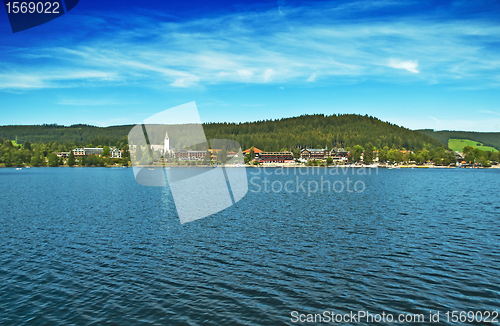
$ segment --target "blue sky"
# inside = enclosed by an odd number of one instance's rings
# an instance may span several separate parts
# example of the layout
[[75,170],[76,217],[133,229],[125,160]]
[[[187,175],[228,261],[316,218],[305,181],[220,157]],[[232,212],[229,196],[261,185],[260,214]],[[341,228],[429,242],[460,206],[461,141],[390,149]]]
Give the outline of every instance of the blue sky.
[[56,123],[68,125],[82,123],[103,126],[138,123],[157,112],[195,100],[202,120],[235,122],[262,120],[317,113],[349,113],[366,114],[413,129],[422,128],[500,132],[500,4],[496,1],[443,1],[435,2],[405,1],[223,1],[81,1],[70,13],[43,25],[13,35],[4,10],[0,10],[0,125]]

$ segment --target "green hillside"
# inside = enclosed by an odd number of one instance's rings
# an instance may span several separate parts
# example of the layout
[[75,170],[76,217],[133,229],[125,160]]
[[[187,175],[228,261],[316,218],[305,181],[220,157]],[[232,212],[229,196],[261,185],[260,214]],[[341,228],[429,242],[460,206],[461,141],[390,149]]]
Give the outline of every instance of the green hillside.
[[0,126],[0,137],[9,140],[13,140],[18,139],[18,143],[23,143],[26,141],[33,143],[47,143],[55,141],[61,144],[72,143],[78,145],[86,145],[90,144],[97,145],[114,145],[118,142],[127,142],[126,136],[133,126],[131,125],[104,127],[98,127],[87,125],[79,125],[65,126],[54,124],[46,124],[44,125],[22,125]]
[[[204,124],[205,133],[208,139],[233,139],[239,142],[244,149],[254,146],[266,151],[277,151],[282,149],[315,148],[352,147],[356,145],[364,146],[369,143],[378,148],[384,147],[413,150],[419,150],[423,148],[432,149],[436,147],[446,147],[445,143],[441,143],[430,136],[365,115],[345,114],[347,115],[305,115],[298,117],[242,123],[212,123]],[[120,142],[126,142],[126,136],[133,126],[129,125],[108,127],[104,128],[85,125],[62,126],[58,125],[33,125],[31,126],[0,126],[0,138],[11,140],[18,138],[19,143],[26,141],[33,143],[46,143],[54,141],[61,144],[90,145],[114,145]]]
[[424,148],[431,149],[437,147],[446,147],[446,145],[430,137],[367,115],[363,116],[351,114],[326,116],[321,114],[315,115],[303,115],[298,117],[243,123],[213,123],[204,125],[205,131],[208,138],[223,139],[233,139],[239,142],[244,149],[253,146],[265,151],[274,151],[284,149],[292,150],[296,148],[352,147],[356,145],[364,146],[369,143],[378,148],[386,146],[402,149],[417,150]]
[[489,146],[484,146],[482,143],[475,141],[464,139],[449,139],[448,143],[448,147],[453,150],[456,151],[462,152],[464,147],[469,146],[474,147],[472,148],[477,148],[483,151],[489,151],[496,152],[498,151],[494,148]]
[[420,130],[414,130],[434,138],[443,143],[448,144],[450,139],[460,139],[469,140],[481,143],[485,146],[493,147],[497,150],[500,150],[500,133],[489,132],[487,133],[478,132],[456,131],[435,131],[431,129],[424,129]]

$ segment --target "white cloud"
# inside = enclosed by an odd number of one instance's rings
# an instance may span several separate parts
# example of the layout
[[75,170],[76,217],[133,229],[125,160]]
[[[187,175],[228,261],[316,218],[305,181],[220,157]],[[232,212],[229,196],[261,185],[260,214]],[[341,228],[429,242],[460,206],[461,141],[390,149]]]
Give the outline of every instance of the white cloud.
[[66,98],[58,101],[57,104],[61,105],[72,106],[102,106],[117,105],[121,105],[130,104],[130,102],[126,102],[109,99],[104,99],[72,98]]
[[247,69],[241,69],[237,71],[242,81],[249,81],[249,79],[253,76],[253,72]]
[[44,70],[44,71],[29,69],[25,68],[23,72],[10,72],[0,73],[0,89],[37,89],[50,88],[75,87],[83,82],[98,81],[108,81],[117,79],[117,75],[112,72],[90,71],[81,70],[69,71],[60,69],[53,71]]
[[[64,47],[60,45],[28,48],[21,54],[0,51],[0,89],[22,89],[52,87],[76,87],[89,84],[99,86],[109,81],[152,87],[193,87],[209,84],[240,83],[272,83],[283,85],[317,81],[320,72],[322,83],[351,84],[363,80],[374,80],[395,83],[410,81],[425,83],[449,83],[455,86],[470,86],[467,82],[474,81],[476,87],[497,87],[500,73],[500,53],[488,45],[500,41],[500,25],[482,20],[446,21],[411,18],[390,21],[379,19],[361,20],[333,19],[338,16],[344,17],[349,10],[365,10],[402,4],[389,1],[378,1],[375,6],[360,2],[303,7],[286,6],[286,15],[277,15],[276,8],[265,12],[248,12],[181,22],[164,22],[152,17],[136,15],[131,18],[117,15],[111,19],[121,27],[120,21],[127,22],[128,30],[108,28],[93,39],[86,38]],[[412,72],[405,76],[387,67]],[[23,55],[24,63],[18,65],[19,55]]]
[[479,110],[479,112],[491,114],[495,115],[500,116],[500,113],[498,112],[487,110]]
[[437,118],[430,116],[428,117],[433,120],[435,123],[440,124],[441,124],[440,120],[437,119]]
[[272,77],[276,74],[275,73],[273,69],[266,69],[263,74],[263,76],[264,82],[268,82],[271,81]]
[[418,73],[421,71],[417,70],[418,64],[418,62],[409,60],[407,61],[403,61],[391,58],[390,60],[389,58],[388,66],[392,68],[399,69],[403,69],[413,73]]

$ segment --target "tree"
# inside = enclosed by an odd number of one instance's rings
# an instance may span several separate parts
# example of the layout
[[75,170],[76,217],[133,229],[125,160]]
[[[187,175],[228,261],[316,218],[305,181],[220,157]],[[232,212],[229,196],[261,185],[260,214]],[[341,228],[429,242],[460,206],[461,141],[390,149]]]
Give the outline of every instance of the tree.
[[6,167],[8,167],[12,166],[12,162],[10,153],[8,152],[7,152],[2,156],[2,160]]
[[363,158],[364,163],[370,164],[373,163],[374,156],[373,151],[373,146],[371,142],[370,142],[365,145],[365,149],[364,153]]
[[51,167],[55,167],[59,166],[59,157],[54,153],[49,153],[47,157],[48,161],[48,165]]
[[379,162],[387,162],[388,160],[388,155],[389,149],[386,145],[383,149],[379,150],[379,155],[378,153],[379,158]]
[[218,154],[218,158],[219,162],[223,163],[224,165],[228,160],[227,154],[225,150],[226,149],[221,149]]
[[399,163],[403,161],[403,154],[401,151],[394,149],[390,149],[387,155],[388,161],[395,163]]
[[102,157],[103,155],[103,157],[107,157],[111,156],[110,149],[108,146],[104,146],[103,149]]
[[351,149],[351,161],[354,162],[359,162],[361,159],[361,155],[363,151],[363,149],[361,146],[357,145]]
[[29,141],[25,141],[24,146],[23,144],[24,149],[31,150],[31,143]]
[[40,151],[35,151],[34,155],[31,158],[30,164],[35,167],[37,167],[41,165],[46,165],[41,163],[43,159],[43,163],[45,163],[43,158],[42,157],[42,155]]
[[73,166],[74,166],[76,162],[74,154],[72,150],[71,150],[69,155],[68,158],[67,162],[68,166],[72,167]]
[[471,164],[475,162],[476,156],[475,158],[474,148],[471,146],[467,146],[463,148],[463,153],[465,156],[465,160],[466,162]]
[[11,158],[13,165],[20,167],[23,166],[23,158],[21,152],[18,150],[14,150],[11,156]]
[[424,149],[420,151],[415,155],[415,160],[417,164],[421,164],[426,163],[429,159],[429,152],[425,149]]
[[252,163],[251,162],[255,157],[254,151],[253,150],[253,146],[250,151],[244,159],[245,163],[246,164]]
[[327,157],[326,161],[327,165],[331,165],[333,162],[333,158],[331,157]]
[[138,145],[135,150],[134,153],[134,159],[132,160],[133,164],[140,164],[140,162],[142,158],[142,151],[141,146]]

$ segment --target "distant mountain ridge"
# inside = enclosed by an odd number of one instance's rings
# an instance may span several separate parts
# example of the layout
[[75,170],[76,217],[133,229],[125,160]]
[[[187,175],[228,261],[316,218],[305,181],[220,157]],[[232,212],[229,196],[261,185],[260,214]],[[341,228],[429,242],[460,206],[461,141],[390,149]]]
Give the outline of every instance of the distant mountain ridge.
[[62,144],[69,143],[80,144],[85,145],[89,144],[100,145],[115,145],[116,142],[127,142],[126,135],[134,125],[128,125],[105,127],[99,127],[82,124],[78,124],[70,126],[66,126],[54,124],[46,124],[42,125],[18,125],[0,126],[0,138],[4,138],[10,140],[15,140],[17,137],[19,144],[29,140],[32,143],[47,143],[55,141]]
[[[377,148],[387,147],[417,151],[423,148],[447,147],[446,143],[442,143],[435,138],[367,115],[345,114],[331,115],[316,114],[287,118],[240,123],[207,123],[203,125],[207,139],[233,139],[239,142],[244,149],[254,146],[265,151],[295,150],[299,148],[352,147],[356,145],[365,146],[370,143]],[[114,145],[127,141],[126,137],[133,125],[128,125],[105,127],[98,127],[87,125],[81,125],[63,126],[55,124],[45,125],[34,125],[0,126],[0,138],[15,140],[17,135],[18,143],[29,141],[33,143],[40,142],[46,143],[54,141],[61,144],[90,145]]]
[[434,138],[443,143],[448,144],[448,139],[466,139],[476,141],[481,143],[485,146],[490,146],[500,151],[500,132],[481,132],[459,131],[450,131],[446,130],[442,131],[435,131],[432,129],[421,129],[416,131]]

